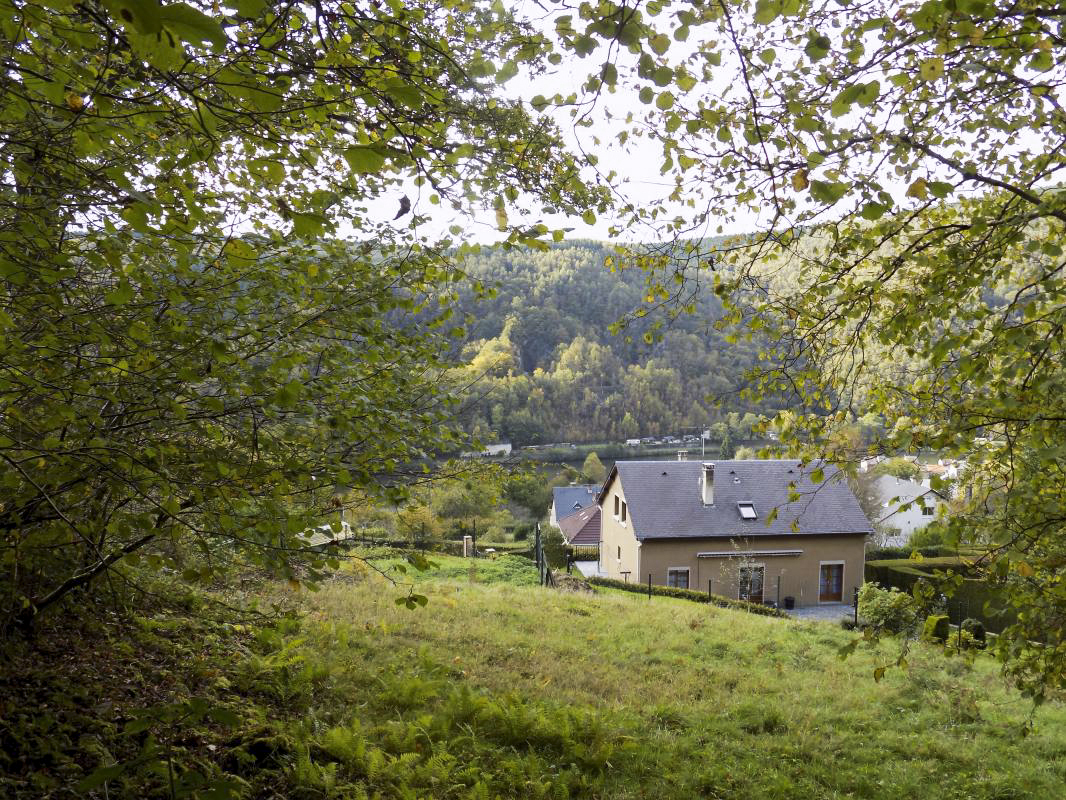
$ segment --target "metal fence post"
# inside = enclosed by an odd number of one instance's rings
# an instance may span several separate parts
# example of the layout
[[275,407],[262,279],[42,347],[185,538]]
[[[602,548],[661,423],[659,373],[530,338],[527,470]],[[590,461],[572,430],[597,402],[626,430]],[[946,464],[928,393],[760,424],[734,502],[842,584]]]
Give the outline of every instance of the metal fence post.
[[648,597],[650,601],[652,594],[652,575],[650,572],[648,575]]
[[855,587],[853,591],[853,603],[854,623],[857,628],[858,622],[858,606],[859,588]]

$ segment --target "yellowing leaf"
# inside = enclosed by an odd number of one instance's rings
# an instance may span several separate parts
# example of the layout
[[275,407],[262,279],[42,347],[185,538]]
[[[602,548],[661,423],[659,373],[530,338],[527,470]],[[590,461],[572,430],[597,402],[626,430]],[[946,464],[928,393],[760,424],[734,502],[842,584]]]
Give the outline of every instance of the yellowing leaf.
[[933,81],[938,79],[944,75],[944,63],[942,58],[931,58],[922,62],[919,67],[919,75],[922,80],[927,81]]
[[912,183],[906,192],[906,196],[921,200],[925,200],[927,196],[927,182],[923,179],[919,178]]
[[793,173],[791,179],[791,184],[794,190],[799,191],[803,191],[807,189],[809,185],[808,174],[806,170],[800,169]]

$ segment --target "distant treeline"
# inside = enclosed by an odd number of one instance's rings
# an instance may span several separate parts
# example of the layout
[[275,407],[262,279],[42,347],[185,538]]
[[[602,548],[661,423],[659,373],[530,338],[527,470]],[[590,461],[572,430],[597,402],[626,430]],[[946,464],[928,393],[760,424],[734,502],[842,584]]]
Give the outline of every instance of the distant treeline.
[[721,304],[711,291],[697,298],[695,312],[682,315],[663,331],[661,339],[649,344],[643,338],[650,320],[638,319],[621,334],[611,334],[609,327],[640,306],[646,289],[644,273],[634,268],[612,272],[604,266],[613,251],[599,242],[564,242],[544,252],[491,249],[469,259],[465,266],[469,274],[497,293],[477,301],[467,293],[460,303],[470,316],[465,338],[460,344],[464,360],[470,362],[463,377],[472,380],[461,419],[464,427],[488,441],[498,437],[519,446],[557,441],[617,441],[644,436],[659,436],[726,421],[731,411],[733,436],[745,437],[754,414],[769,414],[782,404],[743,404],[732,396],[742,383],[745,371],[754,364],[759,343],[748,341],[730,342],[713,325],[722,315]]

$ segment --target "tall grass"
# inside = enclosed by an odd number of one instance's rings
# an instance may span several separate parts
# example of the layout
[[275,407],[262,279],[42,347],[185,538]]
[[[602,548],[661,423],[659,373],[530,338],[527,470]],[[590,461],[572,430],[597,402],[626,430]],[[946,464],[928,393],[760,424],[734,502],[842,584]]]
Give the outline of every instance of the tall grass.
[[[567,594],[525,583],[535,569],[516,560],[466,561],[441,557],[430,571],[412,573],[428,604],[411,610],[394,602],[406,591],[375,570],[347,570],[316,593],[295,595],[281,588],[266,591],[265,601],[300,606],[303,616],[260,627],[210,622],[191,609],[187,620],[146,616],[130,632],[120,626],[98,641],[97,664],[114,663],[119,654],[130,663],[80,708],[76,727],[46,713],[0,719],[0,771],[19,772],[9,781],[0,773],[0,796],[71,797],[71,787],[95,767],[126,763],[80,795],[94,797],[169,797],[170,774],[189,797],[304,798],[603,798],[665,800],[699,798],[1051,798],[1066,796],[1066,709],[1052,703],[1035,711],[1005,686],[990,658],[953,658],[928,645],[915,647],[907,671],[892,669],[877,683],[871,674],[899,653],[890,641],[841,661],[837,653],[854,635],[824,623],[772,619],[674,599],[621,593]],[[204,714],[154,723],[147,731],[161,744],[145,756],[150,739],[127,731],[137,703],[173,701],[195,694]],[[129,678],[141,673],[151,689],[130,695]],[[56,707],[56,696],[34,689],[39,706]],[[400,565],[395,553],[381,553],[378,568]],[[28,661],[25,674],[38,681],[43,668]],[[69,693],[81,670],[69,673],[62,690]],[[19,753],[17,741],[37,744]],[[41,743],[55,743],[42,758]]]

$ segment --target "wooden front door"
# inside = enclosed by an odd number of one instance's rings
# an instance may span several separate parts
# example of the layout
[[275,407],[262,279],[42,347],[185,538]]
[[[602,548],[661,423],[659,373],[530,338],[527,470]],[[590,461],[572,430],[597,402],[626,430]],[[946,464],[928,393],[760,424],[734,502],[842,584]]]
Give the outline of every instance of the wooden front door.
[[820,570],[819,602],[841,602],[843,586],[843,564],[822,564]]
[[739,578],[739,599],[755,603],[762,603],[764,590],[764,566],[760,565],[749,567],[741,567]]

